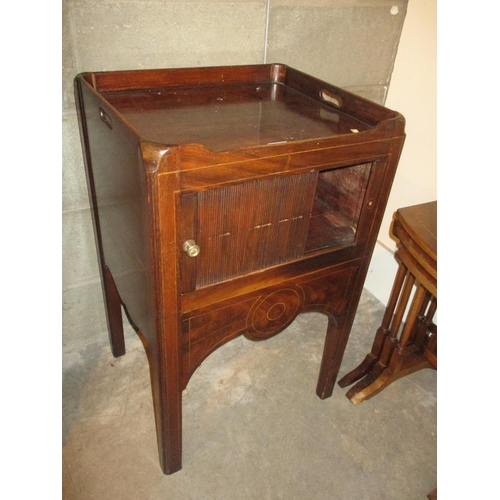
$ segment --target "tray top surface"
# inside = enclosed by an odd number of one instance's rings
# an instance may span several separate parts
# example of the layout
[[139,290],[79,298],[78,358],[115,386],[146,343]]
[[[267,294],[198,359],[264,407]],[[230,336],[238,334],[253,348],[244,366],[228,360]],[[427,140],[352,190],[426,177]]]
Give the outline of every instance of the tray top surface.
[[426,254],[437,262],[437,201],[433,201],[417,205],[401,208],[397,210],[397,218],[412,238],[417,246],[422,248]]
[[353,117],[306,96],[280,83],[253,83],[218,86],[163,88],[151,90],[131,90],[115,92],[103,92],[102,96],[131,124],[144,139],[163,144],[183,144],[198,143],[214,151],[223,151],[272,144],[324,138],[368,130],[370,126]]

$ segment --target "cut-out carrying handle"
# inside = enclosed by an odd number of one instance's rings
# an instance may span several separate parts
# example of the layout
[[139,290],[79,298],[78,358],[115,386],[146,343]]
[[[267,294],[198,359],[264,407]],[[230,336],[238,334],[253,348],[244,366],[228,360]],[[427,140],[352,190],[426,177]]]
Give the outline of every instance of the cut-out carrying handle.
[[111,117],[106,113],[102,107],[99,107],[99,114],[100,118],[108,127],[111,131],[113,128],[113,123]]
[[326,89],[322,89],[319,94],[320,94],[320,96],[323,100],[332,104],[339,108],[342,107],[342,98]]

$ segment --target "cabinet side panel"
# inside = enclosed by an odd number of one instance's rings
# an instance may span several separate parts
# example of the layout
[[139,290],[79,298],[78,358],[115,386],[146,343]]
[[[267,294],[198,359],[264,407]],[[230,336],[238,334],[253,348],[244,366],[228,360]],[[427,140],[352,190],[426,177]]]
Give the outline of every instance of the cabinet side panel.
[[81,90],[87,133],[88,165],[88,177],[93,179],[93,209],[97,214],[99,225],[104,264],[109,268],[116,284],[120,298],[135,325],[145,334],[151,329],[149,324],[151,301],[149,294],[149,256],[147,232],[148,223],[145,173],[140,162],[138,138],[121,122],[113,114],[87,86],[81,84]]

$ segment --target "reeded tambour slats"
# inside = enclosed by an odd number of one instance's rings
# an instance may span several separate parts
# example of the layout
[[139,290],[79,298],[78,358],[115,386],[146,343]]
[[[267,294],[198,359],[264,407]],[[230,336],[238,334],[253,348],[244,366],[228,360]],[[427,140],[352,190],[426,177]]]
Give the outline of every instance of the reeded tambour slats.
[[201,251],[198,257],[197,287],[201,287],[299,258],[303,257],[317,174],[317,172],[279,177],[271,179],[233,185],[198,193],[198,241]]

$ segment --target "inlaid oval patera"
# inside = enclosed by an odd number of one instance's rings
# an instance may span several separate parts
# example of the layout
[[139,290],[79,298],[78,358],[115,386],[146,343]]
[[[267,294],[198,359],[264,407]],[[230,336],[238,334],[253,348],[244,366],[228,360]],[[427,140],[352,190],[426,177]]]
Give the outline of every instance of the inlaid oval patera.
[[256,303],[256,306],[250,311],[247,319],[248,329],[246,336],[252,339],[259,340],[268,338],[278,333],[291,324],[297,315],[303,303],[303,293],[300,287],[295,287],[278,290],[266,296]]

